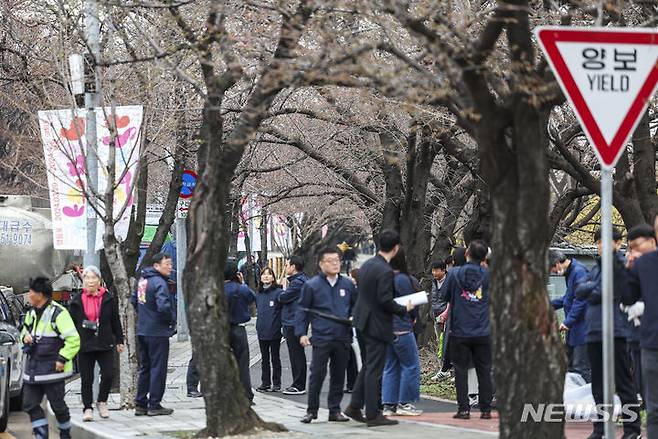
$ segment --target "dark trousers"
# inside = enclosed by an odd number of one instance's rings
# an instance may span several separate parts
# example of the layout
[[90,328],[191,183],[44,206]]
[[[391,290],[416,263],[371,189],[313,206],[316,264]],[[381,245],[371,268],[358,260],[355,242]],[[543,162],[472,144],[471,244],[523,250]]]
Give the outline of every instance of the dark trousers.
[[366,407],[366,419],[372,419],[376,418],[379,412],[381,404],[381,390],[383,371],[385,365],[387,350],[389,344],[380,340],[371,337],[359,331],[358,336],[360,347],[364,357],[362,368],[358,375],[352,395],[350,406],[359,409]]
[[160,406],[166,386],[167,368],[169,352],[169,337],[138,336],[139,350],[139,373],[137,386],[136,405],[140,407],[156,408]]
[[328,397],[328,408],[330,413],[340,413],[341,409],[340,405],[343,397],[343,388],[345,380],[345,372],[348,360],[349,342],[333,341],[314,344],[312,348],[312,355],[308,393],[308,406],[307,411],[310,413],[317,413],[320,405],[320,394],[327,370],[327,366],[329,362],[330,381],[330,385]]
[[272,385],[275,387],[281,387],[281,377],[282,369],[280,357],[280,351],[281,339],[279,338],[274,340],[259,340],[259,344],[261,353],[261,365],[262,369],[261,378],[261,383],[263,387],[268,387]]
[[193,353],[188,365],[186,376],[186,385],[188,393],[193,392],[199,391],[200,376],[197,365],[197,360],[195,354]]
[[307,367],[305,350],[300,344],[298,339],[294,336],[294,327],[288,326],[283,326],[283,334],[286,340],[291,366],[293,381],[291,386],[299,390],[306,390],[306,383]]
[[97,398],[97,402],[107,402],[114,377],[114,350],[106,350],[104,351],[80,352],[78,355],[78,361],[81,383],[81,393],[84,409],[92,409],[94,372],[95,364],[98,363],[100,368],[100,381],[99,390]]
[[658,439],[658,381],[656,378],[658,375],[658,349],[642,348],[642,368],[645,397],[646,397],[645,404],[647,416],[647,439]]
[[69,410],[64,400],[65,392],[65,384],[64,379],[53,383],[41,384],[31,384],[25,383],[23,387],[23,408],[25,412],[29,414],[33,427],[43,426],[48,424],[46,416],[41,406],[44,395],[46,396],[55,415],[60,429],[67,430],[71,428]]
[[491,410],[491,403],[493,390],[493,386],[491,377],[492,359],[492,354],[491,341],[489,336],[481,337],[463,337],[451,336],[450,342],[451,352],[451,358],[455,371],[455,381],[459,411],[470,411],[470,407],[468,393],[468,370],[471,359],[476,370],[478,381],[478,388],[479,394],[478,399],[481,412],[486,412]]
[[[630,359],[628,353],[625,339],[621,338],[614,338],[614,355],[615,381],[616,393],[620,398],[622,405],[631,405],[627,408],[633,411],[637,414],[637,418],[635,422],[626,422],[622,419],[623,425],[624,433],[632,433],[641,434],[639,405],[635,388],[630,368]],[[587,344],[592,382],[592,394],[596,404],[603,404],[604,395],[603,392],[603,362],[602,358],[603,346],[602,342],[592,342]],[[604,434],[604,422],[594,422],[593,427],[595,433]]]
[[249,347],[247,334],[245,326],[235,325],[230,325],[229,339],[231,348],[239,369],[240,380],[244,387],[247,398],[252,402],[254,397],[251,385],[249,366]]
[[346,388],[350,390],[354,389],[357,377],[358,377],[358,366],[356,356],[356,354],[350,345],[347,367],[346,374],[347,379]]
[[568,367],[568,372],[577,373],[581,375],[587,383],[591,383],[591,368],[589,362],[589,357],[587,344],[584,345],[572,346],[567,345]]
[[627,346],[629,354],[631,365],[631,370],[635,387],[636,392],[640,394],[644,401],[644,392],[642,376],[641,361],[641,350],[639,342],[627,342]]

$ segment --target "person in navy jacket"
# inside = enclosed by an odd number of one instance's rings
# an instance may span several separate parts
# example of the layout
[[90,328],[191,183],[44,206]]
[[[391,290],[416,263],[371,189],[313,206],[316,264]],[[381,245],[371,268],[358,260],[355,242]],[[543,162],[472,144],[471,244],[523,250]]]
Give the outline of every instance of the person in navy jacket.
[[[627,257],[627,268],[632,270],[635,261],[644,255],[650,253],[655,252],[658,248],[655,232],[652,226],[646,223],[637,225],[629,230],[627,235],[628,247],[626,255]],[[641,364],[641,318],[629,318],[629,336],[627,339],[627,343],[630,356],[635,386],[640,395],[641,400],[645,402],[644,388]],[[644,306],[644,301],[638,301],[632,307]],[[625,307],[627,312],[630,312],[629,307]]]
[[293,379],[292,385],[285,389],[283,393],[289,395],[300,395],[306,393],[306,385],[307,365],[305,352],[304,348],[300,345],[299,340],[295,335],[295,323],[296,313],[299,306],[298,302],[300,297],[302,288],[304,284],[308,279],[307,275],[303,272],[304,266],[304,262],[302,258],[298,256],[292,256],[288,261],[286,266],[287,286],[283,292],[279,295],[279,301],[282,305],[282,331],[285,338],[288,349]]
[[164,408],[160,404],[165,391],[169,350],[169,339],[174,333],[176,322],[175,306],[173,302],[173,297],[169,291],[168,280],[173,268],[171,257],[165,253],[158,253],[152,257],[152,266],[144,269],[140,278],[137,291],[132,294],[131,301],[136,310],[137,316],[137,336],[139,344],[139,372],[135,414],[139,416],[144,415],[155,416],[172,414],[174,409]]
[[275,274],[271,268],[265,267],[261,273],[259,291],[256,296],[257,316],[256,328],[260,346],[262,371],[261,378],[261,386],[256,389],[258,391],[271,392],[279,392],[281,388],[281,371],[280,348],[282,335],[281,330],[281,306],[279,302],[279,297],[282,291],[276,281]]
[[551,274],[565,275],[567,288],[564,296],[550,301],[556,310],[564,308],[565,319],[560,326],[560,332],[567,332],[566,340],[569,362],[568,370],[581,375],[588,384],[591,380],[590,369],[587,350],[585,317],[587,309],[587,301],[577,299],[574,294],[578,284],[586,280],[588,273],[587,268],[577,260],[568,258],[560,251],[551,251],[549,255],[550,269]]
[[[613,293],[613,308],[615,380],[616,392],[620,399],[627,409],[636,412],[636,420],[632,422],[623,421],[624,438],[635,439],[641,434],[639,406],[637,398],[637,394],[631,373],[630,360],[626,342],[629,332],[629,324],[620,307],[621,297],[628,284],[628,278],[624,260],[621,254],[615,253],[613,263],[614,278]],[[591,368],[592,392],[596,404],[604,404],[603,375],[602,310],[602,282],[601,259],[591,271],[586,281],[577,284],[575,294],[578,300],[587,300],[589,304],[586,315],[586,334],[587,346]],[[604,422],[594,422],[591,439],[602,439],[604,432]],[[621,234],[616,228],[613,232],[613,248],[617,253],[621,247]],[[596,230],[595,235],[595,242],[600,256],[602,251],[601,230]]]
[[224,271],[224,278],[225,280],[224,291],[228,306],[230,319],[229,340],[232,351],[238,365],[241,383],[243,384],[247,398],[253,403],[254,396],[252,391],[249,367],[249,344],[245,324],[251,320],[251,316],[249,307],[256,299],[255,294],[245,283],[243,275],[238,270],[237,265],[233,262],[228,262]]
[[470,419],[470,407],[468,395],[468,370],[471,359],[474,364],[477,374],[479,394],[478,399],[482,419],[491,419],[491,406],[493,387],[491,376],[492,358],[491,332],[489,312],[490,294],[490,279],[488,269],[481,265],[488,253],[488,247],[480,240],[474,240],[470,244],[466,253],[467,263],[450,271],[444,285],[446,299],[450,305],[450,353],[455,372],[455,381],[458,403],[458,412],[453,416],[458,419]]
[[[297,316],[297,323],[295,327],[295,336],[299,337],[300,343],[304,347],[312,345],[312,357],[309,382],[307,415],[300,422],[308,423],[317,418],[320,393],[327,370],[327,366],[330,361],[330,387],[328,397],[329,421],[338,422],[345,422],[349,419],[342,415],[340,406],[342,399],[347,364],[352,338],[352,331],[349,321],[356,298],[356,289],[350,278],[340,275],[341,261],[337,249],[327,248],[319,252],[319,264],[321,272],[306,282],[302,289]],[[309,324],[312,328],[312,338],[307,337]]]
[[[658,438],[658,378],[658,324],[658,251],[653,251],[645,254],[635,261],[629,272],[629,287],[623,298],[623,304],[635,307],[639,301],[643,301],[644,307],[640,328],[641,366],[645,395],[645,405],[647,416],[647,438],[652,439]],[[629,313],[629,318],[639,317],[638,313]],[[653,227],[658,230],[658,216]]]

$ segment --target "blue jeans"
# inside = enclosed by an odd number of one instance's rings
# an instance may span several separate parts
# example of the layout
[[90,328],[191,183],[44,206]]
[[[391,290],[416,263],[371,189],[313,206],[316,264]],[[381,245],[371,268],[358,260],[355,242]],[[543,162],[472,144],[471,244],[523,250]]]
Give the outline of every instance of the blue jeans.
[[388,346],[386,362],[383,375],[382,384],[382,403],[389,405],[402,404],[419,401],[420,396],[420,364],[418,351],[416,341],[413,333],[407,333],[398,337],[392,344]]

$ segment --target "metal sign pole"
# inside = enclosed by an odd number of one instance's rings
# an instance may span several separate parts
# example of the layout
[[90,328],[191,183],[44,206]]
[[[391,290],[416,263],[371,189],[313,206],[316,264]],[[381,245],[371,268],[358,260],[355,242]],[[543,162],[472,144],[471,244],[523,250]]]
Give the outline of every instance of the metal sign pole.
[[615,438],[615,429],[613,420],[615,387],[614,356],[613,291],[613,241],[612,228],[613,184],[612,169],[604,166],[601,173],[601,226],[602,232],[601,236],[602,242],[602,300],[603,370],[604,405],[608,413],[604,426],[604,434],[606,438]]
[[[86,163],[89,187],[98,191],[98,160],[96,150],[97,146],[96,115],[94,108],[100,105],[100,80],[95,63],[100,60],[100,22],[98,18],[97,0],[86,0],[85,5],[85,37],[90,47],[94,62],[93,70],[95,83],[93,92],[88,90],[85,96],[85,106],[87,110],[86,127]],[[87,210],[87,246],[83,262],[85,266],[91,265],[100,266],[100,255],[96,252],[97,218],[96,212],[88,205]],[[96,201],[92,191],[88,191],[88,199]]]
[[176,218],[176,244],[177,266],[177,341],[188,341],[188,330],[185,307],[185,302],[183,292],[183,276],[185,267],[186,257],[187,236],[186,235],[186,218]]

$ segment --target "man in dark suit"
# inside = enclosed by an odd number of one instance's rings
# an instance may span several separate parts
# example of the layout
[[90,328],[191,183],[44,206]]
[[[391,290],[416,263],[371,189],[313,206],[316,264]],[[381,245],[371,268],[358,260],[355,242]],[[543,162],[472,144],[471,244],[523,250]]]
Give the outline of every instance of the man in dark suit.
[[[345,415],[359,422],[365,422],[370,427],[386,425],[394,425],[399,422],[384,417],[380,410],[382,376],[385,363],[388,345],[394,340],[393,327],[393,314],[403,316],[414,308],[410,303],[404,308],[394,301],[394,273],[388,262],[397,254],[400,246],[400,237],[396,231],[385,230],[379,236],[379,253],[362,265],[359,271],[359,292],[354,311],[354,323],[357,330],[361,349],[364,354],[365,360],[354,387],[350,405],[345,411]],[[361,409],[365,404],[366,414],[364,419]]]

